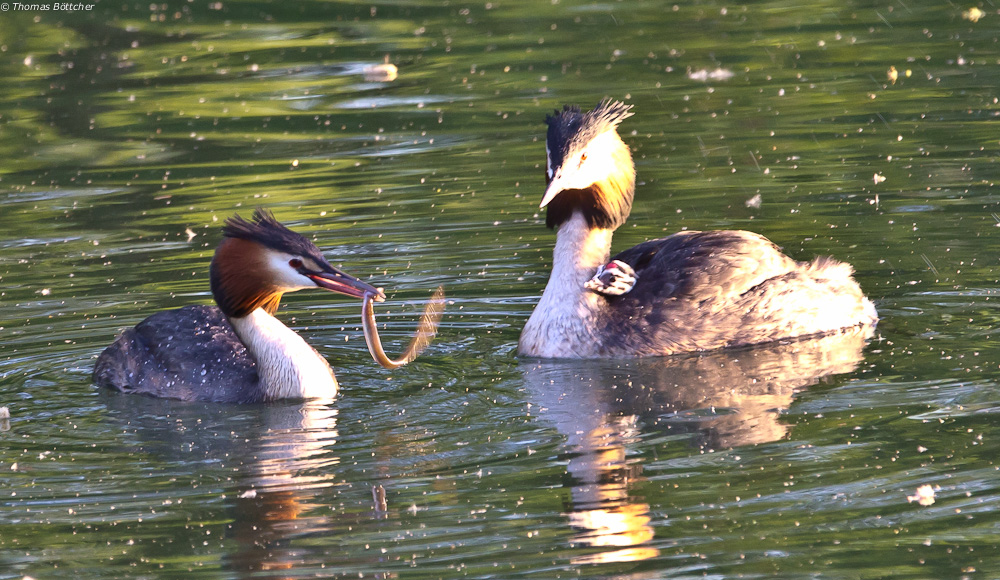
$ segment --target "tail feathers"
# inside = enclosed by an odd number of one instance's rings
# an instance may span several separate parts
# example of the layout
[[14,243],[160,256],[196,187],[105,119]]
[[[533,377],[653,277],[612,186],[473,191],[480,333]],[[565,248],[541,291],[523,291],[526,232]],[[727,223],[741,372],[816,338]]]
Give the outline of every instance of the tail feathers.
[[846,279],[853,277],[854,269],[849,263],[839,261],[829,256],[821,256],[816,258],[807,265],[806,271],[824,279],[834,279],[839,278]]
[[831,282],[836,282],[843,285],[844,290],[852,293],[856,292],[860,298],[857,319],[859,325],[874,325],[878,320],[878,315],[873,302],[863,295],[857,283],[853,278],[854,268],[849,263],[841,262],[829,256],[820,256],[809,263],[806,269],[815,279]]
[[142,358],[132,354],[138,349],[134,329],[128,329],[121,334],[116,341],[104,350],[98,358],[92,377],[94,383],[123,392],[130,391],[140,370],[138,361]]

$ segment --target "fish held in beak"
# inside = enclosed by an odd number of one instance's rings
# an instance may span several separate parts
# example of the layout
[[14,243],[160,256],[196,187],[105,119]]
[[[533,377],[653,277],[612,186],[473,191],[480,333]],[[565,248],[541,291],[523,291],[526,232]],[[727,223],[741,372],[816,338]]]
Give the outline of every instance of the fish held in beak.
[[386,369],[395,369],[407,364],[416,358],[434,340],[445,306],[445,297],[443,287],[439,286],[428,302],[420,319],[417,330],[403,354],[398,359],[390,359],[384,351],[378,334],[373,305],[374,300],[380,301],[376,295],[372,293],[365,294],[363,298],[362,317],[365,340],[374,360]]

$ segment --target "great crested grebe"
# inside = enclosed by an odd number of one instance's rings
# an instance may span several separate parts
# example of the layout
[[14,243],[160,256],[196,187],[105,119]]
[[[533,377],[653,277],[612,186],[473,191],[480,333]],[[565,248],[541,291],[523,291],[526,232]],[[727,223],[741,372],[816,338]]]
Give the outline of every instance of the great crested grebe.
[[225,220],[223,236],[210,265],[211,288],[217,306],[189,306],[152,315],[133,328],[127,329],[99,356],[92,377],[96,383],[124,392],[184,400],[248,403],[290,399],[329,398],[337,394],[338,384],[329,363],[297,334],[273,316],[283,293],[310,288],[320,288],[358,298],[384,300],[383,292],[331,266],[313,243],[279,223],[270,212],[257,208],[250,222],[237,215]]
[[853,279],[851,266],[823,256],[807,263],[794,261],[763,236],[745,231],[687,231],[640,244],[609,259],[613,231],[626,221],[633,201],[635,170],[630,151],[617,132],[617,125],[632,114],[630,106],[607,98],[591,111],[583,114],[578,107],[568,106],[547,117],[546,188],[540,207],[546,208],[546,225],[557,230],[551,275],[540,300],[520,335],[519,354],[547,358],[576,358],[654,356],[750,345],[844,331],[869,332],[877,320],[876,310]]

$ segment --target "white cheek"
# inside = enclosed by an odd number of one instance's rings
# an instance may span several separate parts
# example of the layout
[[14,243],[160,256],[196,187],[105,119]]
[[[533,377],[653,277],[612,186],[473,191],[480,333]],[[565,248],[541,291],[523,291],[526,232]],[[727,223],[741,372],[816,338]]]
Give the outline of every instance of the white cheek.
[[581,162],[581,156],[575,156],[567,162],[567,167],[573,167],[577,169],[571,172],[572,179],[567,188],[578,189],[584,189],[598,182],[605,180],[614,169],[612,165],[613,155],[620,141],[614,130],[610,130],[595,137],[588,145],[586,150],[587,158]]
[[553,171],[551,161],[551,154],[548,146],[546,143],[546,172],[549,180],[553,179]]
[[268,267],[273,284],[286,292],[315,287],[316,285],[312,280],[305,276],[300,274],[288,264],[295,256],[279,253],[268,253]]
[[593,164],[586,161],[581,161],[579,157],[576,157],[571,160],[572,166],[578,168],[572,174],[572,179],[569,185],[571,189],[583,189],[588,187],[595,182],[592,168]]
[[[585,189],[604,178],[601,159],[595,158],[594,154],[588,148],[588,159],[581,161],[581,156],[575,156],[567,161],[563,173],[566,178],[565,189]],[[566,171],[566,168],[575,168],[570,171]]]

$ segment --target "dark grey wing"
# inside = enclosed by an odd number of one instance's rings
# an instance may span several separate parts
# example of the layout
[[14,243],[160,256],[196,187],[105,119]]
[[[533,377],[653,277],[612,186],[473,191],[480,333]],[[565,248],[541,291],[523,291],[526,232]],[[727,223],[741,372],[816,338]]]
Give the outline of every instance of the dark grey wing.
[[259,399],[257,367],[219,308],[207,306],[189,306],[152,315],[133,328],[127,330],[99,356],[93,375],[94,382],[124,392],[139,393],[166,398],[226,402],[252,402]]
[[638,276],[636,286],[630,294],[645,293],[649,297],[685,296],[697,302],[723,295],[740,295],[767,279],[790,272],[798,267],[798,263],[784,255],[774,244],[762,236],[744,231],[719,230],[682,232],[665,238],[645,242],[620,253],[613,258],[630,264]]
[[607,348],[640,354],[669,354],[673,352],[713,349],[731,345],[731,339],[744,322],[745,311],[738,306],[742,296],[769,279],[787,274],[799,267],[798,263],[782,254],[776,246],[764,237],[749,232],[724,231],[682,232],[666,238],[644,242],[613,257],[628,264],[636,271],[637,279],[634,288],[626,294],[608,299]]

